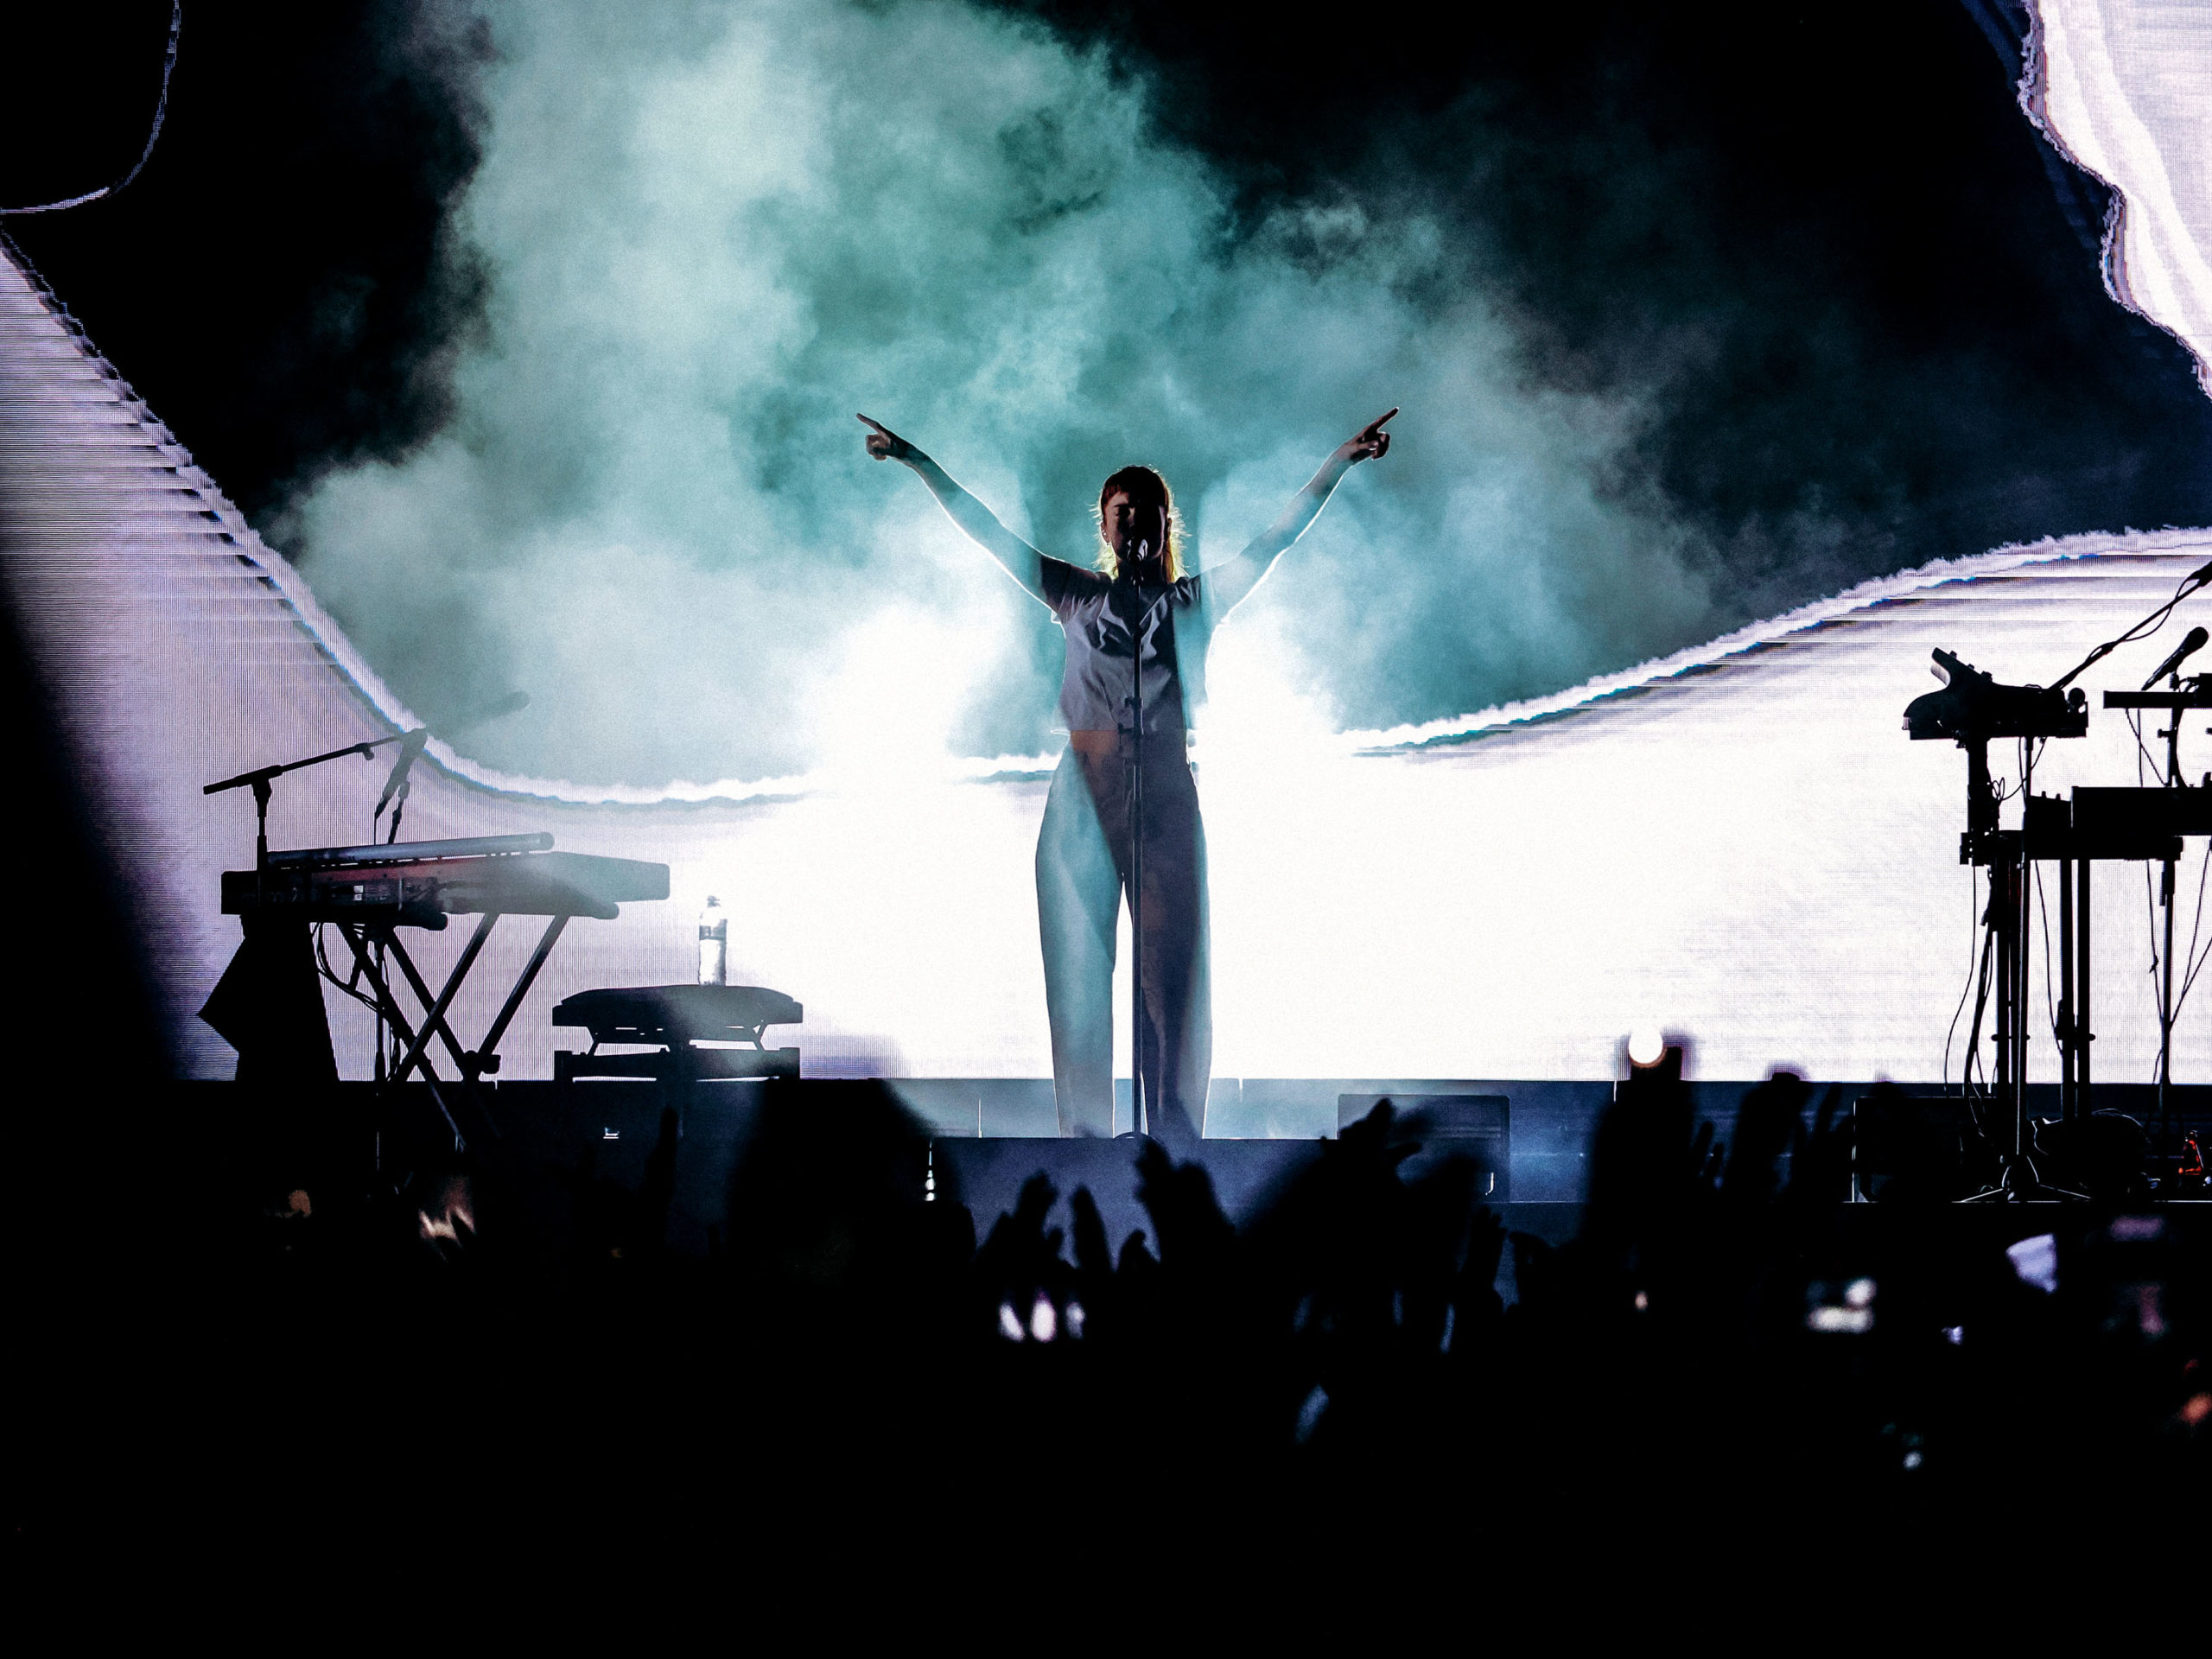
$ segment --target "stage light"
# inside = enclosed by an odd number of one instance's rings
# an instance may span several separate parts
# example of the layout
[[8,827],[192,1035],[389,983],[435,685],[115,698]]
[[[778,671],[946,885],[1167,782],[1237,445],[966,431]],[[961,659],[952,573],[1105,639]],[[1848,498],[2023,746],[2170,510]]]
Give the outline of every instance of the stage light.
[[1049,1298],[1040,1293],[1036,1300],[1032,1311],[1029,1331],[1031,1337],[1037,1342],[1048,1343],[1055,1339],[1058,1333],[1058,1315]]
[[1641,1069],[1656,1065],[1663,1058],[1666,1046],[1663,1033],[1656,1024],[1641,1024],[1632,1029],[1628,1038],[1627,1054],[1631,1065]]

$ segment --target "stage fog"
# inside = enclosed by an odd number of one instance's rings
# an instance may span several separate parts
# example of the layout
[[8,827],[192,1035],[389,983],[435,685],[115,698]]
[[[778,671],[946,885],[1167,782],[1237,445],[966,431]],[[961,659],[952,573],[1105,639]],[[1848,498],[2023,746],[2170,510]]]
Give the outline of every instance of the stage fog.
[[[1758,249],[1698,265],[1710,293],[1592,328],[1543,303],[1605,312],[1565,253],[1541,267],[1521,213],[1555,168],[1494,87],[1391,114],[1333,170],[1238,153],[1116,40],[986,5],[788,3],[661,15],[567,5],[426,7],[378,48],[465,128],[471,161],[437,203],[435,280],[419,296],[429,410],[401,442],[336,446],[255,486],[248,515],[132,390],[133,363],[63,322],[60,279],[10,259],[8,361],[15,598],[147,923],[180,1069],[226,1076],[232,1055],[195,1017],[238,937],[212,902],[219,873],[251,858],[251,801],[199,788],[239,769],[461,717],[515,690],[529,707],[429,752],[407,817],[410,837],[550,830],[562,848],[669,863],[671,897],[572,931],[514,1024],[504,1077],[549,1073],[551,1001],[584,987],[682,979],[709,893],[730,916],[730,976],[801,997],[811,1073],[1034,1078],[1049,1071],[1030,855],[1054,757],[1059,631],[925,499],[861,452],[855,410],[891,422],[1045,551],[1088,565],[1099,479],[1141,461],[1173,481],[1198,567],[1236,552],[1348,429],[1400,405],[1389,462],[1359,471],[1218,639],[1192,751],[1211,837],[1219,1077],[1606,1077],[1632,1024],[1684,1034],[1694,1076],[1939,1079],[1960,1066],[1949,1014],[1970,964],[1978,889],[1955,859],[1965,788],[1960,757],[1897,729],[1939,645],[2014,683],[2045,681],[2153,605],[2206,556],[2202,536],[2130,524],[2202,521],[2161,448],[2195,430],[2147,393],[2121,460],[2069,461],[2002,428],[2012,359],[1925,357],[1907,383],[1880,365],[1911,353],[1837,308],[1764,336],[1775,415],[1722,474],[1683,434],[1701,421],[1743,437],[1741,386]],[[1560,212],[1574,258],[1631,283],[1696,226],[1664,155],[1614,120],[1582,152],[1615,187],[1608,214]],[[2102,1076],[2145,1081],[2156,1038],[2138,906],[2104,932]],[[377,779],[346,765],[279,786],[271,840],[296,848],[365,839]],[[2041,787],[2135,780],[2134,737],[2117,718],[2047,757]],[[1856,403],[1871,433],[1946,425],[1970,454],[1855,449],[1821,411]],[[341,1071],[367,1075],[366,1016],[332,992]],[[2189,354],[2156,340],[2118,381],[2186,384]],[[2083,682],[2091,692],[2140,680],[2146,645]],[[2067,269],[2115,321],[2087,252],[2066,247]],[[2211,1053],[2201,1020],[2180,1030],[2177,1070]]]

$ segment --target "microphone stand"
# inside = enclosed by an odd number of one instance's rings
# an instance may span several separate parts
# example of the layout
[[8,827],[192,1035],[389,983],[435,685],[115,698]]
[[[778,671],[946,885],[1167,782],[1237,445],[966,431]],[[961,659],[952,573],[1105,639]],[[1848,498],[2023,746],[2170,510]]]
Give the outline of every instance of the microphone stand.
[[266,819],[273,781],[282,775],[355,754],[369,760],[375,749],[407,739],[414,734],[396,734],[384,738],[360,742],[295,761],[260,768],[204,785],[203,795],[210,795],[241,787],[250,787],[253,791],[257,810],[256,867],[257,874],[266,869],[268,853]]
[[1148,543],[1141,542],[1133,581],[1136,607],[1132,623],[1132,694],[1128,702],[1133,713],[1131,747],[1132,782],[1129,812],[1131,840],[1130,882],[1132,1014],[1131,1027],[1132,1084],[1132,1133],[1140,1137],[1145,1135],[1147,1119],[1143,1062],[1143,1040],[1145,1015],[1142,936],[1142,758],[1144,710],[1141,684],[1141,658],[1146,613],[1142,582],[1142,565],[1149,552]]
[[[257,811],[256,861],[256,901],[265,901],[265,874],[268,865],[267,817],[274,779],[281,776],[354,754],[369,760],[377,749],[397,741],[405,745],[395,775],[404,779],[404,771],[428,734],[417,731],[360,742],[291,762],[259,768],[205,785],[202,793],[208,796],[243,786],[252,789]],[[375,1049],[377,1082],[383,1083],[385,1066],[385,1022],[379,1007]]]
[[[2171,858],[2164,861],[2160,893],[2164,918],[2159,1005],[2160,1043],[2157,1104],[2159,1136],[2168,1135],[2171,1123],[2171,1058],[2173,1017],[2173,965],[2177,863]],[[2164,787],[2171,789],[2189,787],[2179,771],[2178,744],[2184,710],[2177,707],[2169,711],[2170,727],[2159,734],[2166,739],[2167,750]],[[2172,691],[2180,692],[2183,683],[2177,665],[2168,682]],[[2201,683],[2201,677],[2192,677],[2192,688]]]

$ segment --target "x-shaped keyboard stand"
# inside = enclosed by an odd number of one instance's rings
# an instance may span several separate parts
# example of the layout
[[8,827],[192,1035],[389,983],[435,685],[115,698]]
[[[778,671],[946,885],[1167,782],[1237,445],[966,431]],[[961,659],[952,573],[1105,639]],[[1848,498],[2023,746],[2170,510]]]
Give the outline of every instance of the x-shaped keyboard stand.
[[[485,1072],[498,1071],[498,1047],[570,918],[566,913],[551,916],[533,952],[478,1049],[466,1050],[454,1033],[447,1014],[503,912],[486,911],[442,988],[435,995],[399,938],[396,924],[389,919],[336,924],[352,951],[359,975],[368,982],[381,1014],[406,1046],[387,1082],[397,1086],[419,1067],[434,1100],[460,1144],[467,1140],[443,1092],[428,1049],[434,1036],[443,1044],[469,1101],[495,1138],[501,1134],[477,1081]],[[419,1028],[408,1020],[374,957],[379,945],[396,960],[425,1016]]]

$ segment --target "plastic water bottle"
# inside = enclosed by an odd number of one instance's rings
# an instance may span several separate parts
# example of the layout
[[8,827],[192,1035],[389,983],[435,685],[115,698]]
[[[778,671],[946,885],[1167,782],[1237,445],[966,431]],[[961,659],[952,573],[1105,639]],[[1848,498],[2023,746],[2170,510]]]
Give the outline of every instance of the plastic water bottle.
[[709,894],[699,921],[699,983],[720,985],[727,982],[728,918],[716,897]]

